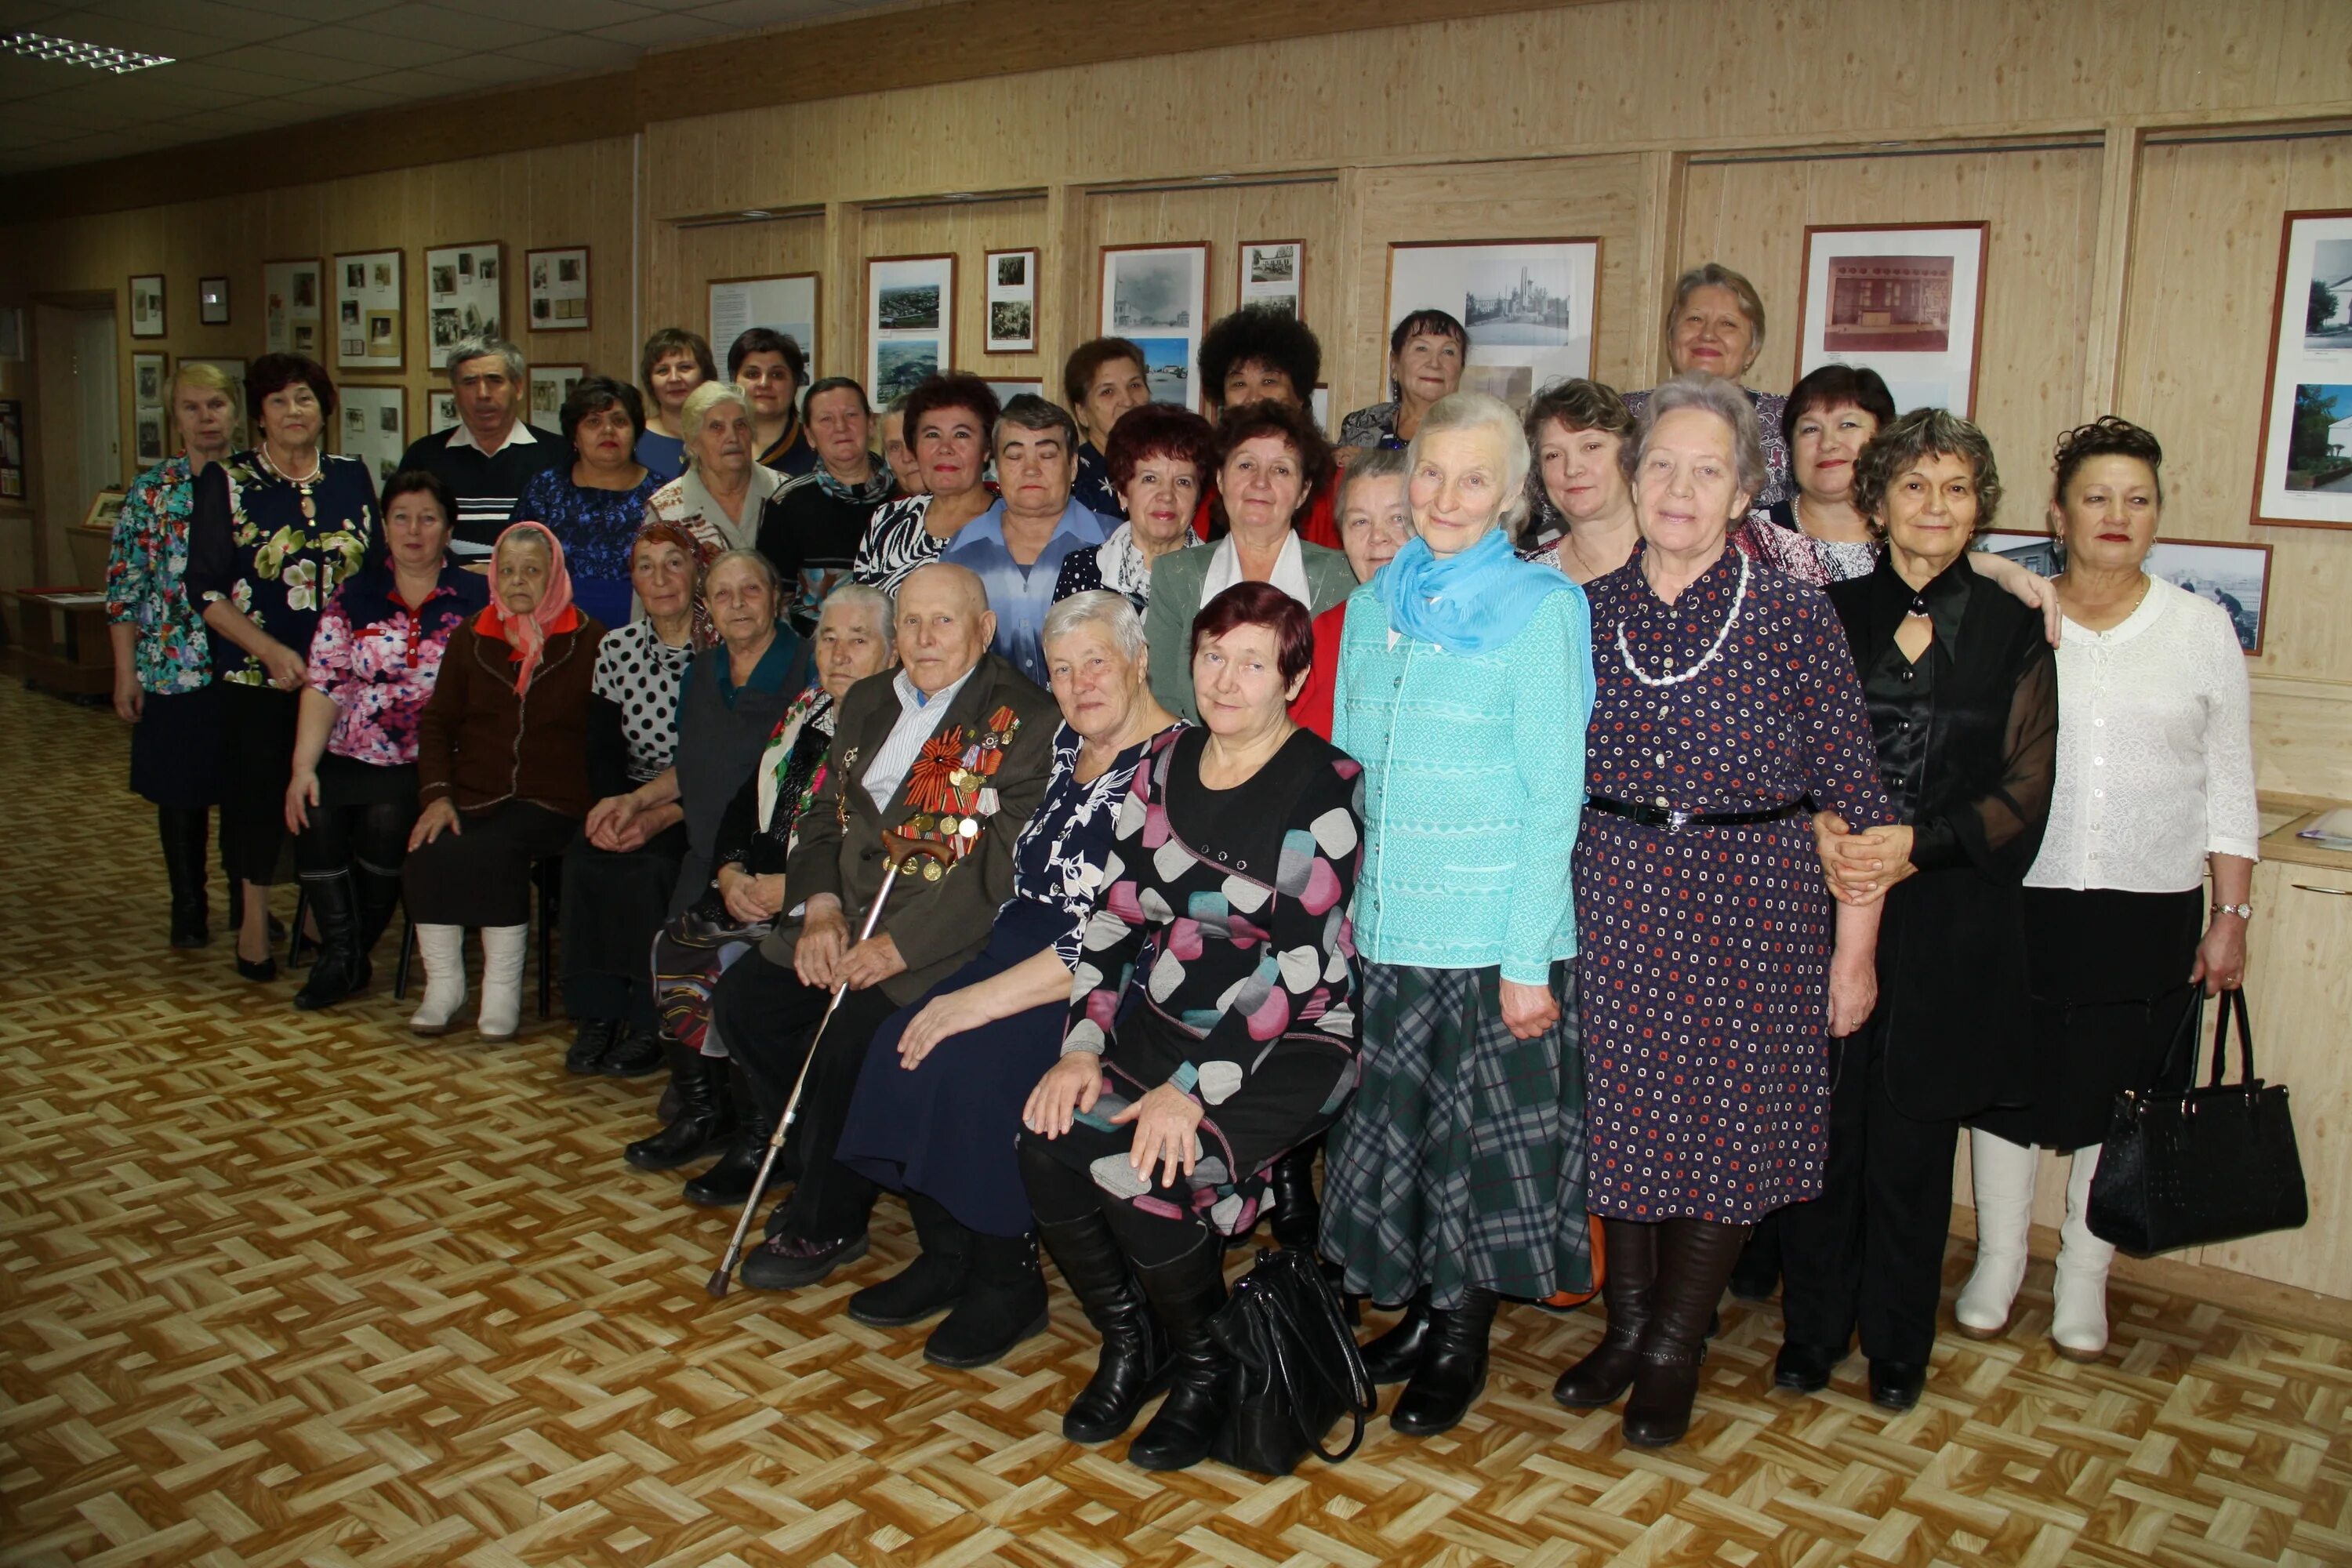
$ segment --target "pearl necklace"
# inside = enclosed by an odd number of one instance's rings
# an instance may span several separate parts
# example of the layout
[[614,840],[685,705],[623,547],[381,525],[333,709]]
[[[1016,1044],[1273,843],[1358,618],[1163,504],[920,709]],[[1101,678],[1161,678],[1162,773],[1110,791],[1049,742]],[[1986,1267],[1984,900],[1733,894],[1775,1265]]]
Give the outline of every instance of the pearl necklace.
[[1640,668],[1632,654],[1623,622],[1619,623],[1616,643],[1621,660],[1627,671],[1646,687],[1658,688],[1686,682],[1696,678],[1720,655],[1743,605],[1749,584],[1752,560],[1744,551],[1740,551],[1741,571],[1734,603],[1707,651],[1688,669],[1676,674],[1653,677]]

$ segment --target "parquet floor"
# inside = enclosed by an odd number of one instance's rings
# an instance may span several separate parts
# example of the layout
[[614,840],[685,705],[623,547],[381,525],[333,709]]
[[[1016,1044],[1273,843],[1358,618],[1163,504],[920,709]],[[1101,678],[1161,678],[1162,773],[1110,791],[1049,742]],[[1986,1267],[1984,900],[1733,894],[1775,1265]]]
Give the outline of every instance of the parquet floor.
[[677,1204],[673,1182],[626,1169],[617,1149],[646,1129],[652,1088],[567,1079],[559,1023],[510,1047],[411,1043],[385,994],[316,1017],[232,976],[224,939],[194,957],[166,950],[152,817],[123,791],[125,737],[111,717],[0,687],[0,1563],[14,1564],[704,1564],[1339,1565],[2298,1563],[2352,1563],[2352,1346],[2147,1289],[2120,1290],[2116,1349],[2095,1367],[2057,1360],[2046,1345],[2048,1267],[2036,1267],[2022,1329],[1991,1346],[1945,1339],[1924,1404],[1898,1418],[1868,1405],[1857,1359],[1823,1398],[1770,1392],[1775,1315],[1728,1303],[1692,1440],[1665,1453],[1627,1450],[1609,1413],[1574,1416],[1549,1403],[1550,1380],[1598,1334],[1594,1317],[1505,1309],[1492,1394],[1454,1434],[1416,1444],[1378,1426],[1356,1459],[1273,1483],[1215,1467],[1160,1479],[1060,1440],[1057,1411],[1092,1367],[1092,1335],[1057,1288],[1055,1330],[993,1370],[950,1374],[920,1362],[919,1331],[869,1331],[837,1311],[845,1295],[908,1255],[904,1210],[887,1205],[874,1257],[814,1293],[709,1300],[702,1291],[725,1222]]

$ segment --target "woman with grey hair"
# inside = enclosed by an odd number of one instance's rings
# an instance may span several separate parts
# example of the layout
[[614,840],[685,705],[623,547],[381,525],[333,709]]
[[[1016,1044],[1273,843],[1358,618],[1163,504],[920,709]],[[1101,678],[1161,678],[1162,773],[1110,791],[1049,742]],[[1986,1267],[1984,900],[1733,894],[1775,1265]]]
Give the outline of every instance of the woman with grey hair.
[[[1045,1289],[1034,1261],[1034,1217],[1014,1155],[1024,1100],[1061,1051],[1082,936],[1110,858],[1113,820],[1148,742],[1178,723],[1151,696],[1141,618],[1122,594],[1094,589],[1057,602],[1045,618],[1044,643],[1052,689],[1063,714],[1045,795],[1014,845],[1014,887],[981,955],[876,1031],[835,1152],[840,1162],[907,1194],[920,1250],[906,1270],[850,1298],[849,1316],[873,1327],[901,1327],[949,1311],[926,1342],[926,1359],[956,1368],[989,1364],[1045,1327]],[[1088,1297],[1087,1261],[1068,1256],[1050,1232],[1045,1238],[1091,1316],[1101,1303]]]
[[754,549],[764,507],[787,483],[790,476],[758,463],[751,399],[743,388],[732,382],[712,381],[698,384],[688,396],[680,412],[688,464],[686,472],[654,492],[647,504],[646,516],[678,524],[704,542],[712,553]]
[[1403,1321],[1369,1347],[1366,1364],[1376,1381],[1408,1383],[1389,1418],[1399,1433],[1431,1436],[1456,1426],[1486,1385],[1488,1337],[1499,1300],[1590,1289],[1591,1259],[1585,1212],[1584,1089],[1571,971],[1578,946],[1570,879],[1593,680],[1585,593],[1558,573],[1517,559],[1512,539],[1527,505],[1528,446],[1512,409],[1484,394],[1453,394],[1430,407],[1408,448],[1406,487],[1417,536],[1348,601],[1330,738],[1363,763],[1364,852],[1354,908],[1362,976],[1360,1086],[1330,1134],[1322,1241],[1352,1291],[1410,1306]]
[[[1784,395],[1748,390],[1743,383],[1759,353],[1766,331],[1766,311],[1759,294],[1747,276],[1712,260],[1685,270],[1678,279],[1664,321],[1663,335],[1670,363],[1677,377],[1701,372],[1735,383],[1752,407],[1766,475],[1749,493],[1749,509],[1760,512],[1787,499],[1790,489],[1789,449],[1783,429]],[[1625,406],[1640,419],[1651,392],[1623,393]]]
[[1753,406],[1737,386],[1708,374],[1685,374],[1662,384],[1646,402],[1633,472],[1642,542],[1626,565],[1591,583],[1596,698],[1585,747],[1585,809],[1574,850],[1578,995],[1584,1051],[1591,1211],[1604,1218],[1609,1327],[1601,1345],[1559,1378],[1554,1398],[1571,1408],[1607,1405],[1629,1391],[1623,1437],[1638,1447],[1674,1444],[1689,1428],[1706,1326],[1748,1229],[1766,1213],[1820,1194],[1829,1089],[1825,1037],[1853,1034],[1874,1005],[1876,906],[1833,905],[1808,826],[1811,802],[1863,832],[1896,820],[1880,784],[1867,708],[1841,626],[1824,598],[1731,547],[1727,537],[1767,479]]

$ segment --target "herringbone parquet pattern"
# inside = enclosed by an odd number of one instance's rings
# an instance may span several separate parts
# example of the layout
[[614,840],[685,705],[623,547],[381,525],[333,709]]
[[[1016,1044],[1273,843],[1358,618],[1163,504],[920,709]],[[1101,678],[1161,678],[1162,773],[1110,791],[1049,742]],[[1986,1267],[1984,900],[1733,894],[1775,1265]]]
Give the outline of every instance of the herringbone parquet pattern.
[[1769,1390],[1776,1315],[1728,1305],[1692,1441],[1660,1454],[1622,1447],[1612,1415],[1570,1415],[1549,1402],[1549,1382],[1598,1332],[1593,1316],[1505,1310],[1493,1393],[1454,1434],[1416,1444],[1378,1427],[1356,1459],[1272,1483],[1214,1467],[1160,1479],[1059,1439],[1058,1409],[1092,1366],[1092,1335],[1057,1290],[1055,1331],[988,1372],[950,1374],[920,1362],[919,1331],[869,1331],[837,1311],[844,1296],[907,1256],[904,1211],[888,1205],[874,1257],[813,1293],[709,1301],[701,1290],[725,1223],[677,1204],[671,1181],[628,1171],[616,1151],[646,1128],[652,1089],[564,1078],[560,1025],[507,1048],[411,1042],[384,991],[321,1018],[291,1011],[289,983],[250,988],[230,974],[225,940],[194,957],[167,951],[151,815],[122,790],[124,735],[110,717],[22,692],[1,689],[0,1072],[0,1562],[14,1564],[2218,1564],[2352,1563],[2352,1346],[2157,1292],[2119,1290],[2116,1347],[2103,1365],[2073,1366],[2046,1348],[2047,1267],[2036,1268],[2019,1331],[1990,1347],[1947,1338],[1923,1405],[1896,1419],[1868,1405],[1854,1360],[1827,1397],[1796,1400]]

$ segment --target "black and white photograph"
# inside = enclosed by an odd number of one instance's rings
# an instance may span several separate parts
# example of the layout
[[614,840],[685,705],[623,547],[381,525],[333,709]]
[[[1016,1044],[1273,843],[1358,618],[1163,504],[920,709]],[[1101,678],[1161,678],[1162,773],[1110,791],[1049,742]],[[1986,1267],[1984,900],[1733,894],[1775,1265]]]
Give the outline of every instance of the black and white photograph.
[[1305,266],[1305,241],[1296,240],[1244,241],[1239,247],[1237,299],[1240,308],[1269,310],[1296,318],[1303,315],[1302,306]]
[[407,445],[405,389],[400,386],[346,384],[338,389],[343,413],[337,434],[336,450],[366,462],[371,478],[380,484],[393,475]]
[[591,324],[589,291],[589,249],[585,247],[531,250],[526,254],[529,329],[533,331],[585,331]]
[[1194,356],[1206,324],[1206,285],[1211,247],[1205,243],[1153,247],[1104,247],[1099,253],[1099,332],[1133,339],[1146,349],[1148,381],[1152,399],[1200,410],[1202,399],[1191,374]]
[[954,320],[957,258],[950,254],[869,258],[866,271],[866,378],[877,407],[912,387],[925,376],[951,366],[954,359]]
[[556,426],[562,405],[574,384],[587,374],[587,367],[580,364],[533,364],[529,369],[530,414],[534,422],[551,428]]
[[887,331],[936,331],[940,324],[941,289],[938,284],[919,283],[884,288],[878,291],[876,310],[876,325]]
[[434,348],[437,352],[445,352],[461,341],[464,336],[459,312],[454,309],[434,308],[429,316]]
[[163,404],[166,362],[164,354],[133,354],[134,404],[159,406]]
[[1564,379],[1591,375],[1600,241],[1589,237],[1430,244],[1391,244],[1386,325],[1391,327],[1416,310],[1440,309],[1465,323],[1472,342],[1462,385],[1493,393],[1523,413],[1535,395]]
[[1024,300],[998,300],[990,304],[989,335],[992,345],[1010,342],[1030,342],[1034,340],[1034,311],[1030,302]]
[[265,353],[292,352],[316,356],[321,326],[320,264],[316,258],[265,261],[262,270],[262,291]]
[[876,374],[872,395],[877,405],[885,405],[912,390],[919,383],[940,371],[939,340],[928,338],[910,338],[885,341],[877,345]]
[[1810,227],[1805,230],[1804,289],[1797,302],[1800,375],[1831,363],[1873,369],[1886,383],[1900,412],[1933,405],[1969,417],[1973,408],[1989,223]]
[[2284,217],[2263,398],[2262,446],[2253,514],[2256,522],[2291,526],[2352,527],[2352,210],[2290,212]]
[[165,279],[163,275],[133,275],[129,281],[129,335],[134,339],[153,339],[166,336]]
[[1033,250],[986,253],[983,275],[986,281],[984,352],[991,353],[1022,353],[1036,351],[1036,315],[1037,253]]
[[143,468],[160,462],[167,456],[164,435],[165,422],[161,412],[142,410],[137,415],[135,437],[136,441],[135,461]]
[[365,374],[402,370],[404,366],[403,258],[401,251],[391,250],[354,255],[338,255],[334,259],[335,274],[341,281],[336,299],[336,369]]
[[1024,251],[992,254],[994,265],[992,282],[999,287],[1023,288],[1028,286],[1028,265],[1031,253]]
[[[427,308],[433,312],[430,359],[434,369],[444,365],[447,350],[459,341],[478,337],[498,338],[504,335],[499,244],[492,241],[428,248],[424,255],[428,286]],[[443,311],[450,312],[451,332],[445,336]]]

